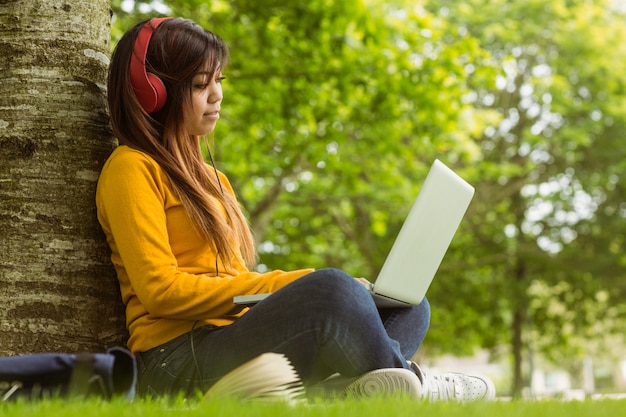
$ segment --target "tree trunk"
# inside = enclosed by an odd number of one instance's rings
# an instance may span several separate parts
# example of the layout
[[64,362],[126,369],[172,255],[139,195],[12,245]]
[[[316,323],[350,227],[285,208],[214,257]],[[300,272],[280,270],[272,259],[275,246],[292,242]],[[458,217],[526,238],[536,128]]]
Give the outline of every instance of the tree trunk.
[[512,394],[513,398],[520,398],[522,394],[523,386],[522,364],[523,360],[522,352],[523,352],[522,336],[523,330],[523,313],[518,305],[513,312],[512,335],[512,345],[513,367]]
[[103,163],[115,145],[108,123],[105,95],[105,84],[110,51],[110,9],[108,0],[29,0],[15,1],[7,0],[0,3],[0,355],[53,351],[98,350],[125,342],[124,318],[117,282],[109,258],[109,251],[97,221],[94,200],[96,182]]
[[[528,298],[526,294],[528,285],[526,258],[519,252],[519,248],[523,248],[526,244],[526,240],[523,233],[519,233],[517,239],[518,251],[513,270],[513,276],[512,313],[513,313],[512,326],[511,343],[513,363],[512,397],[517,398],[521,397],[524,384],[523,372],[522,368],[523,362],[523,352],[524,348],[523,339],[524,324],[526,323],[528,304]],[[513,199],[513,207],[515,207],[517,222],[517,227],[521,232],[524,219],[524,207],[521,197],[518,193]]]

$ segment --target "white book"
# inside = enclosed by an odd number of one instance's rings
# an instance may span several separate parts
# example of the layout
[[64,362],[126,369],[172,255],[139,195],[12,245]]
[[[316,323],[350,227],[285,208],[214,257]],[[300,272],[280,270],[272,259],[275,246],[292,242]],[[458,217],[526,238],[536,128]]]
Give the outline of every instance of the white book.
[[204,398],[208,400],[230,397],[242,399],[282,400],[290,402],[298,400],[304,393],[304,388],[298,374],[289,361],[284,355],[275,353],[265,353],[238,367],[224,376],[207,391]]

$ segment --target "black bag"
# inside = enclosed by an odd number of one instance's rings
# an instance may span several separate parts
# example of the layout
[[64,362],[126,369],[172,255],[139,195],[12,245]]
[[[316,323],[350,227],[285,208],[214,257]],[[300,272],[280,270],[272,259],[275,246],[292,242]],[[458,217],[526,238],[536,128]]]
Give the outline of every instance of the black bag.
[[4,401],[21,397],[36,399],[49,397],[90,396],[98,396],[109,400],[114,396],[123,396],[130,400],[134,399],[137,374],[136,359],[127,349],[116,347],[108,350],[104,353],[80,353],[76,354],[56,353],[43,353],[0,358],[0,400]]

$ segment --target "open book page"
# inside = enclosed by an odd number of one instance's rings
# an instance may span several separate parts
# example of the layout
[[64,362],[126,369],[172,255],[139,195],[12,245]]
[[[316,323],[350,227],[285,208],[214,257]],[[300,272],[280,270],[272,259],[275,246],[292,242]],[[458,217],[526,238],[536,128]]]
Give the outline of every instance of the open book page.
[[205,395],[205,399],[213,399],[227,397],[234,397],[242,399],[251,399],[282,400],[291,401],[295,400],[304,393],[304,388],[297,373],[289,361],[284,355],[275,353],[265,353],[245,363],[227,374],[211,387]]

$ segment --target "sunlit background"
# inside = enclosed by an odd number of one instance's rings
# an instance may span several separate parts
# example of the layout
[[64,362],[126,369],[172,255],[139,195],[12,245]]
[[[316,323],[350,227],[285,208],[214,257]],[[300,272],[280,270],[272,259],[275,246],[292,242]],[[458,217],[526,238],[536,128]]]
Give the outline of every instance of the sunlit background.
[[257,236],[260,270],[331,266],[342,268],[357,276],[375,277],[433,158],[441,158],[476,187],[477,193],[429,291],[433,312],[431,330],[418,354],[421,363],[445,370],[481,370],[494,378],[502,395],[582,397],[626,391],[626,351],[624,341],[626,282],[625,232],[626,200],[622,174],[626,165],[626,5],[620,0],[540,0],[392,1],[182,0],[142,2],[113,0],[112,44],[137,20],[162,14],[188,17],[224,38],[231,48],[231,62],[225,73],[223,115],[212,141],[218,166],[231,178]]

